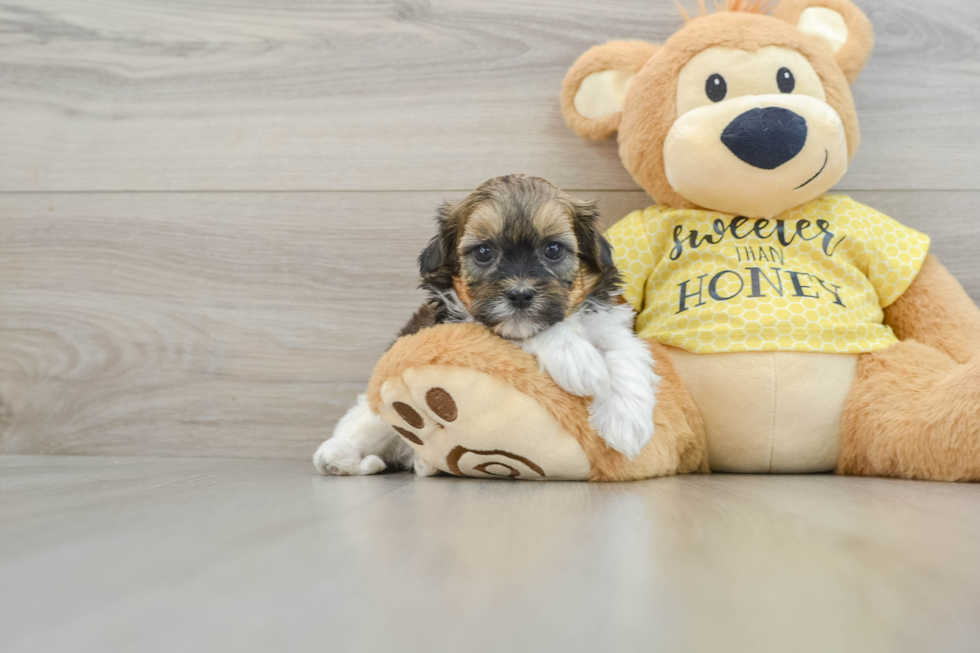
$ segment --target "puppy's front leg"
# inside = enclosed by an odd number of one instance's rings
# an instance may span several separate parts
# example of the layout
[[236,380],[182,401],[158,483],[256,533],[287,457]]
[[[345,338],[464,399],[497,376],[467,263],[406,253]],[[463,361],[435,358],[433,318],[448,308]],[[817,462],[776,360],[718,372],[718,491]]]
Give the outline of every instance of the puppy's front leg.
[[653,413],[656,405],[655,393],[659,378],[654,372],[652,357],[647,343],[634,334],[632,327],[633,311],[627,304],[587,314],[582,319],[582,325],[589,338],[604,354],[604,359],[611,381],[608,393],[596,396],[590,406],[590,423],[610,447],[632,458],[636,457],[651,439],[654,433]]
[[632,320],[622,309],[612,314],[605,310],[593,313],[576,315],[523,342],[524,349],[537,357],[542,371],[550,374],[557,384],[570,393],[594,398],[589,408],[591,425],[608,446],[632,458],[637,456],[653,435],[654,381],[649,350],[632,332],[631,324],[622,322]]
[[568,392],[580,396],[598,396],[608,392],[610,385],[610,377],[602,355],[584,336],[575,315],[524,341],[522,345],[525,351],[537,357],[541,370],[551,376],[558,385]]
[[393,430],[370,410],[366,396],[362,394],[335,427],[332,437],[321,444],[312,457],[317,470],[326,475],[368,475],[378,473],[386,469],[390,462],[406,468],[411,463],[413,455],[411,448],[399,439]]

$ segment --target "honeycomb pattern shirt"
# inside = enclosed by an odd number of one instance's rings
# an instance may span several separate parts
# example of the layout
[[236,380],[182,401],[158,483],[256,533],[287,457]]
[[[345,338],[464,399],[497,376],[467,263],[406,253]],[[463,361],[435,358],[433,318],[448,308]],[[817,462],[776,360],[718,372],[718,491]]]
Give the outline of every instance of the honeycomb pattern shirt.
[[656,205],[631,213],[608,230],[606,235],[614,250],[615,261],[624,278],[624,296],[638,313],[636,329],[640,335],[696,353],[759,351],[790,351],[840,353],[860,353],[880,350],[898,341],[891,329],[883,324],[883,309],[895,301],[912,283],[928,252],[930,238],[844,195],[827,195],[772,219],[752,219],[704,210],[684,210]]

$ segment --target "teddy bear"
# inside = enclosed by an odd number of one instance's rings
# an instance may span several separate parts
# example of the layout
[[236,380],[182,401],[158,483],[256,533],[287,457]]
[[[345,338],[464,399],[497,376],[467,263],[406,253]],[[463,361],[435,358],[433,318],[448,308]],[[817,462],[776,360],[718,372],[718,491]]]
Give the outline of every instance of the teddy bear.
[[695,472],[792,473],[823,472],[951,481],[980,480],[980,311],[955,279],[929,251],[929,238],[846,196],[827,193],[843,176],[861,141],[851,87],[872,52],[874,34],[868,18],[848,0],[730,0],[712,14],[704,8],[663,44],[618,40],[587,50],[564,78],[560,107],[568,124],[579,136],[599,140],[617,134],[622,164],[657,204],[624,217],[605,233],[624,281],[623,298],[637,311],[635,329],[649,344],[659,380],[652,441],[634,459],[608,448],[588,424],[589,398],[569,395],[540,370],[533,356],[475,324],[443,324],[400,339],[379,361],[369,385],[368,404],[410,444],[427,469],[462,476],[511,479],[619,481]]

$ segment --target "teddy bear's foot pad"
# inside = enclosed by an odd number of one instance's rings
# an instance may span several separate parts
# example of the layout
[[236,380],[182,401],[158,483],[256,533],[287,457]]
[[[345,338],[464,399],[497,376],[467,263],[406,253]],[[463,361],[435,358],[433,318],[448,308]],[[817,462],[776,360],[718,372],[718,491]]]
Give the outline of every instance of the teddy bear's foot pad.
[[544,480],[566,479],[583,480],[589,476],[590,464],[580,445],[543,406],[527,395],[491,375],[465,368],[442,366],[425,366],[407,369],[400,377],[388,379],[381,388],[381,417],[409,444],[428,467],[459,476]]

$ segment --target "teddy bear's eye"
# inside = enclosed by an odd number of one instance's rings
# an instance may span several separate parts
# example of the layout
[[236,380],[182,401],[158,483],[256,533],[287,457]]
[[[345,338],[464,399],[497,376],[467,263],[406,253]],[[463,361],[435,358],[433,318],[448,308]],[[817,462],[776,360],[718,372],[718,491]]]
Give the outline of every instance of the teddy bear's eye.
[[782,93],[792,93],[795,88],[795,78],[792,73],[788,68],[782,67],[777,73],[777,82],[779,89]]
[[724,99],[727,94],[727,83],[722,75],[714,74],[707,78],[705,90],[707,97],[713,102],[719,102]]

